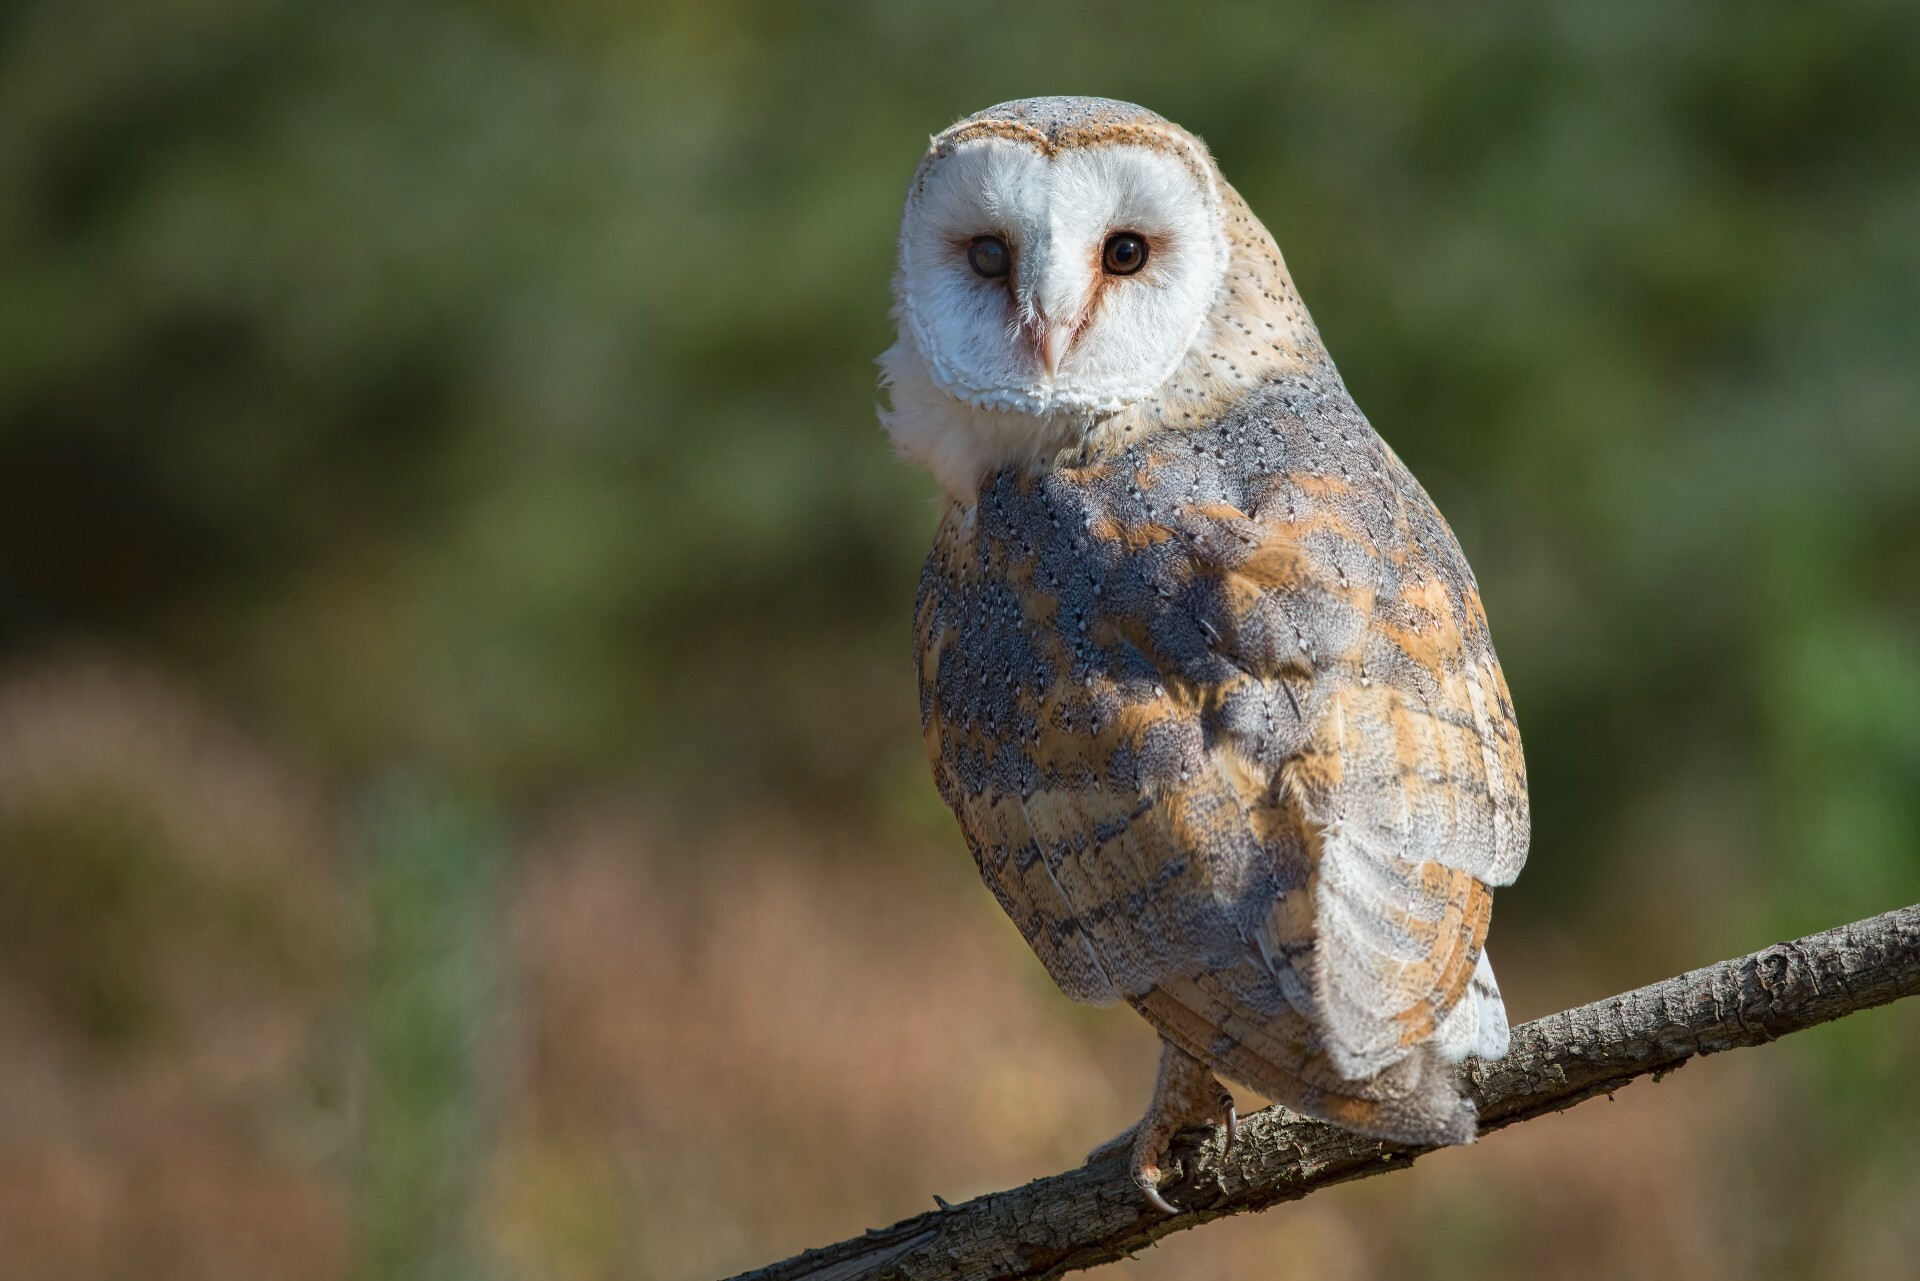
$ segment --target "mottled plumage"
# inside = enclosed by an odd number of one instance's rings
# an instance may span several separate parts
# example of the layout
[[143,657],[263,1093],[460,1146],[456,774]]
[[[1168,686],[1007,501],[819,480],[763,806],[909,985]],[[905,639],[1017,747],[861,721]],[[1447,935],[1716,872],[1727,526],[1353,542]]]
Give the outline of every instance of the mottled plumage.
[[[1512,882],[1524,860],[1529,832],[1524,769],[1514,715],[1471,570],[1431,499],[1354,406],[1297,297],[1277,249],[1192,136],[1128,104],[1045,99],[997,107],[937,138],[915,182],[971,138],[1004,137],[1045,157],[1067,148],[1161,149],[1205,183],[1226,253],[1204,317],[1161,383],[1121,406],[1022,413],[954,403],[950,418],[891,427],[910,454],[929,431],[967,440],[975,472],[941,477],[952,496],[922,576],[915,621],[922,723],[940,793],[956,814],[986,882],[1065,993],[1083,1002],[1128,1002],[1161,1032],[1177,1077],[1182,1055],[1289,1106],[1375,1136],[1425,1143],[1470,1140],[1476,1123],[1450,1065],[1465,1055],[1505,1053],[1505,1015],[1483,949],[1495,887]],[[934,414],[941,396],[915,385],[923,332],[888,354],[897,414]],[[1171,1124],[1197,1120],[1191,1098],[1175,1108],[1166,1066],[1135,1164],[1148,1172]],[[1103,342],[1097,300],[1074,339]],[[1104,280],[1087,288],[1151,288],[1154,282]]]

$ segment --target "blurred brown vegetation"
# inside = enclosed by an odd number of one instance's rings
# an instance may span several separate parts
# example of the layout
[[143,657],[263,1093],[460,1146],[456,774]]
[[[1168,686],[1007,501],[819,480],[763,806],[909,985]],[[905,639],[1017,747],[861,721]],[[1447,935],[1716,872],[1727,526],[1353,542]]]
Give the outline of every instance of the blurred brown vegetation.
[[[1535,792],[1535,860],[1499,905],[1492,943],[1520,1019],[1920,897],[1920,9],[1893,0],[1623,5],[869,5],[151,0],[116,8],[27,0],[0,9],[0,1278],[688,1278],[716,1275],[1069,1164],[1138,1114],[1154,1063],[1143,1025],[1061,999],[982,888],[924,773],[906,635],[917,564],[936,514],[931,483],[893,462],[871,417],[899,195],[927,134],[980,105],[1033,92],[1100,92],[1144,102],[1201,133],[1278,237],[1359,402],[1437,496],[1476,565],[1521,715]],[[1181,1237],[1116,1270],[1140,1276],[1910,1276],[1920,1252],[1920,1020],[1899,1005],[1627,1091],[1384,1178]]]

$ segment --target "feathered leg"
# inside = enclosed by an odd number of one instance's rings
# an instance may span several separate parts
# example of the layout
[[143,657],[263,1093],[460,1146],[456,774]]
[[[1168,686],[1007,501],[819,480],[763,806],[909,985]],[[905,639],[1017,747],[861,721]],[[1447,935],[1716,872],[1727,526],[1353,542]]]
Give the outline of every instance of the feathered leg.
[[1176,1133],[1183,1128],[1209,1126],[1219,1121],[1225,1128],[1224,1148],[1230,1148],[1237,1132],[1237,1115],[1232,1096],[1203,1063],[1163,1038],[1161,1060],[1153,1094],[1147,1113],[1137,1124],[1092,1152],[1088,1161],[1099,1160],[1123,1148],[1129,1152],[1131,1174],[1149,1202],[1169,1215],[1179,1213],[1159,1192],[1160,1162]]

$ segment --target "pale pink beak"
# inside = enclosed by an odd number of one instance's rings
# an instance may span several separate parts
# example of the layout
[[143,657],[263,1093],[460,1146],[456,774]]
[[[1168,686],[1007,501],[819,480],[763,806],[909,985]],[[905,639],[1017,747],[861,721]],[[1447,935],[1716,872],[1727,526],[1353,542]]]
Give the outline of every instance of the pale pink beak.
[[1043,330],[1040,347],[1043,363],[1050,380],[1056,377],[1059,363],[1074,338],[1075,332],[1073,328],[1063,325],[1054,325]]
[[1037,313],[1026,327],[1036,355],[1052,381],[1056,377],[1060,360],[1071,345],[1076,333],[1077,326],[1053,323],[1042,313]]

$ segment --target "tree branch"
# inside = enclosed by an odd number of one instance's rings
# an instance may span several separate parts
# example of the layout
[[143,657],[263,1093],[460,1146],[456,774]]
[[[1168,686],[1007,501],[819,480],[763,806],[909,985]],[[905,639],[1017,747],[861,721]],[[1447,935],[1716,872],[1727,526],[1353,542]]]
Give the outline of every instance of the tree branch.
[[[1370,1140],[1275,1107],[1245,1119],[1232,1152],[1222,1159],[1216,1134],[1183,1134],[1166,1168],[1182,1172],[1178,1182],[1162,1188],[1183,1213],[1170,1217],[1151,1209],[1130,1181],[1121,1156],[938,1210],[742,1275],[732,1281],[970,1281],[1050,1277],[1122,1258],[1175,1231],[1296,1199],[1331,1184],[1407,1167],[1424,1151]],[[1571,1106],[1649,1073],[1660,1076],[1698,1055],[1749,1046],[1920,992],[1920,904],[1776,946],[1519,1026],[1508,1056],[1492,1064],[1472,1060],[1462,1068],[1486,1132]]]

